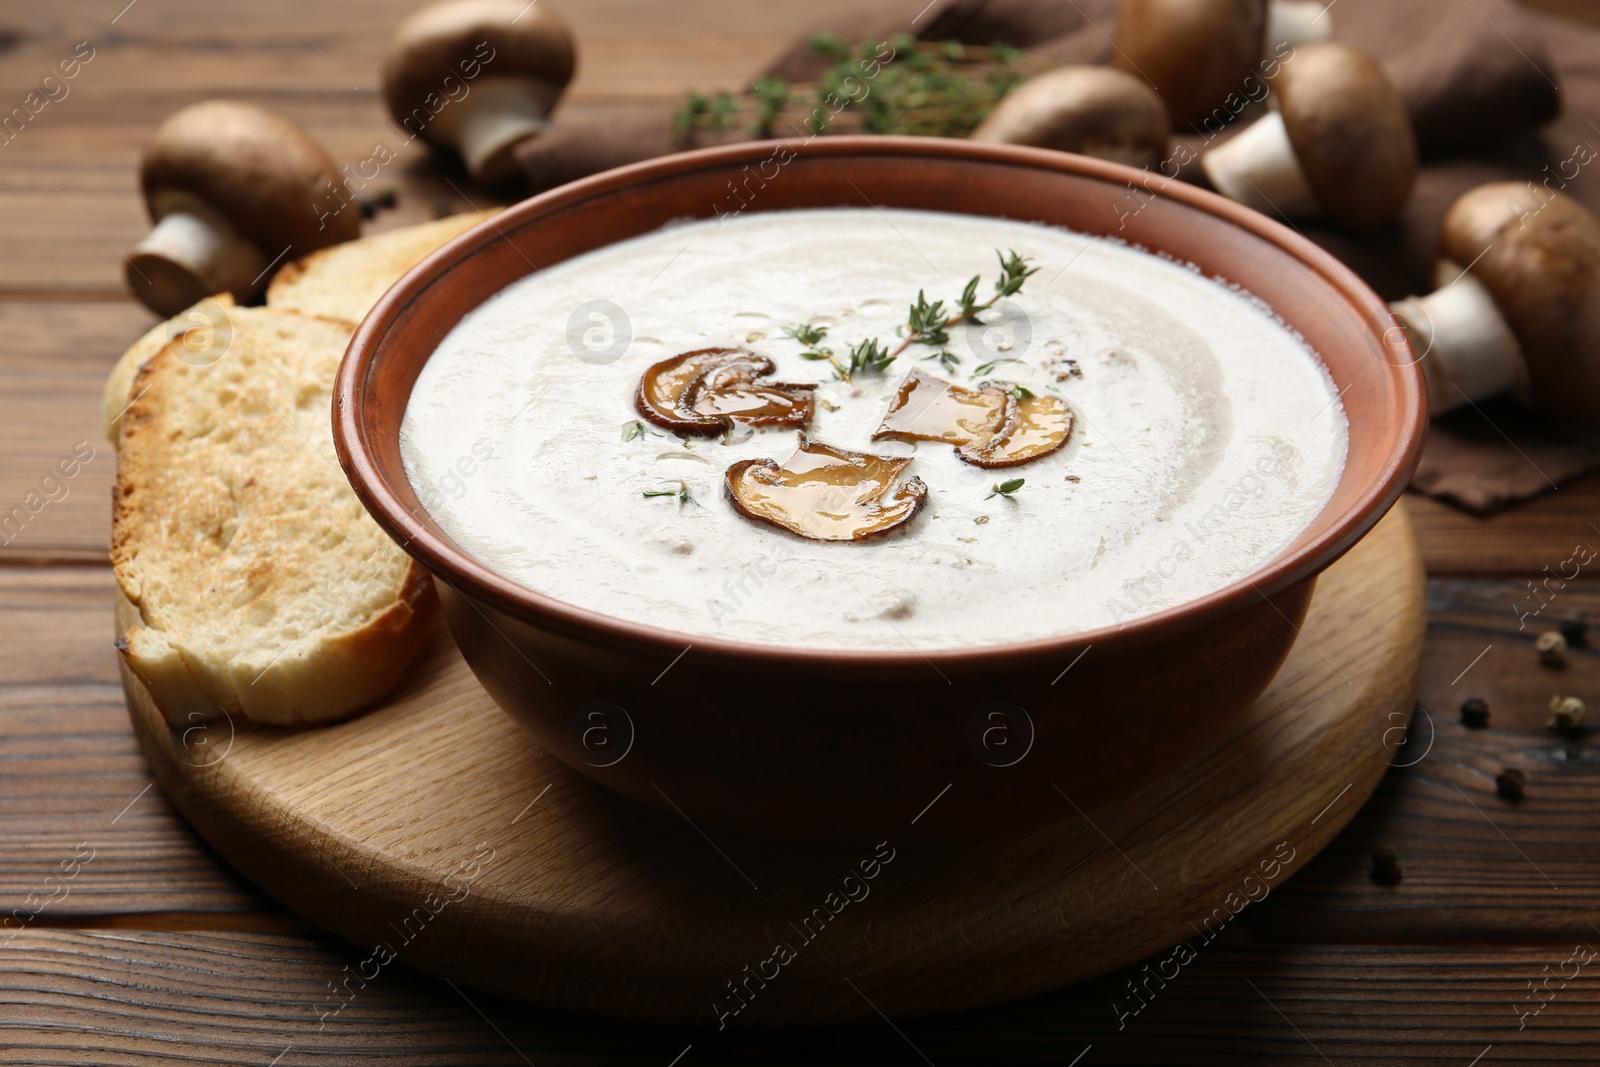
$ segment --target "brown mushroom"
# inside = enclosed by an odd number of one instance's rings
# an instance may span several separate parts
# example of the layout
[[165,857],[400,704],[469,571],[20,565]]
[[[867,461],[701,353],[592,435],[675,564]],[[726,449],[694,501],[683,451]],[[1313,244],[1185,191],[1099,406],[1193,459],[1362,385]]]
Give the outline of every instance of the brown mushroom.
[[691,351],[653,365],[642,374],[636,394],[636,410],[654,424],[680,433],[710,435],[723,431],[731,420],[760,427],[804,428],[814,411],[814,384],[757,382],[775,370],[772,360],[744,349],[716,348]]
[[907,524],[926,501],[927,487],[918,477],[901,477],[912,459],[883,457],[846,450],[809,440],[802,432],[795,453],[781,465],[768,458],[735,462],[726,473],[727,492],[736,510],[747,517],[774,525],[806,538],[821,541],[859,541],[881,536]]
[[167,118],[157,129],[145,149],[141,165],[141,186],[154,227],[128,258],[126,278],[133,294],[156,313],[169,317],[208,296],[226,292],[244,303],[258,294],[272,266],[359,235],[360,213],[342,197],[338,167],[322,148],[294,123],[249,104],[215,99],[186,107]]
[[1181,126],[1202,119],[1223,103],[1228,94],[1240,91],[1264,52],[1267,0],[1122,0],[1115,32],[1114,66],[1147,80],[1163,100],[1174,124]]
[[1061,448],[1070,437],[1073,421],[1071,410],[1057,397],[1031,393],[1014,386],[985,382],[975,390],[947,382],[917,368],[912,370],[897,391],[873,438],[909,441],[928,440],[954,444],[960,459],[983,468],[1004,468],[1026,463]]
[[973,133],[972,140],[1027,145],[1092,156],[1137,167],[1155,167],[1165,158],[1170,127],[1166,109],[1157,93],[1144,80],[1116,69],[1094,66],[1066,66],[1031,79],[1004,98]]
[[1148,81],[1163,99],[1174,124],[1189,125],[1222,113],[1227,118],[1241,109],[1230,104],[1230,97],[1247,98],[1259,60],[1280,58],[1292,48],[1327,39],[1333,27],[1325,5],[1306,0],[1122,0],[1115,33],[1114,66]]
[[574,74],[574,44],[565,22],[542,0],[447,0],[421,9],[400,24],[383,62],[383,92],[392,117],[411,135],[457,152],[475,179],[490,186],[508,181],[516,172],[513,149],[546,128],[547,117]]
[[1323,214],[1339,227],[1356,232],[1372,231],[1396,219],[1409,197],[1417,172],[1417,152],[1411,123],[1399,95],[1380,66],[1363,52],[1342,44],[1328,42],[1304,46],[1283,62],[1270,82],[1276,107],[1237,136],[1202,155],[1202,164],[1213,187],[1225,196],[1263,212],[1295,217]]
[[1484,185],[1466,193],[1453,204],[1442,224],[1434,293],[1390,305],[1408,334],[1428,377],[1430,410],[1435,414],[1508,390],[1520,400],[1556,420],[1584,420],[1600,416],[1600,224],[1579,202],[1565,194],[1528,183],[1503,182]]

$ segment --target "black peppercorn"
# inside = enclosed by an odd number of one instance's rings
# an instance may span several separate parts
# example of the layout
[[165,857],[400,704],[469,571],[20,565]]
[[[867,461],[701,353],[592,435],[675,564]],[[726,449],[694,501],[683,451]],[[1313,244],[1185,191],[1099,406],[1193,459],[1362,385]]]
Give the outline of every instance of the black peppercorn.
[[1559,630],[1571,648],[1581,648],[1587,646],[1587,623],[1586,616],[1580,613],[1571,616],[1560,623]]
[[1460,708],[1462,725],[1472,728],[1483,728],[1488,725],[1489,715],[1489,707],[1484,699],[1476,697],[1471,697],[1461,703]]
[[1372,851],[1372,865],[1371,878],[1376,884],[1392,886],[1401,883],[1403,876],[1403,869],[1397,848],[1385,844]]
[[1524,797],[1526,784],[1526,777],[1523,771],[1515,768],[1506,768],[1495,779],[1497,791],[1501,797],[1510,800],[1520,800]]

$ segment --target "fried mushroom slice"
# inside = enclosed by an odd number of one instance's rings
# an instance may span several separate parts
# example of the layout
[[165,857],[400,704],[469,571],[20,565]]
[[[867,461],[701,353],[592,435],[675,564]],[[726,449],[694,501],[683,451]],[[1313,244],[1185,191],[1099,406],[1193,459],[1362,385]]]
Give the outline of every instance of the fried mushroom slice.
[[976,390],[951,383],[914,368],[896,393],[873,439],[889,438],[908,441],[929,440],[954,444],[961,460],[983,468],[1005,468],[1029,462],[1062,447],[1070,436],[1073,420],[1071,409],[1059,398],[1023,392],[1003,383],[983,382]]
[[927,487],[918,477],[902,478],[911,458],[890,458],[841,449],[808,439],[802,432],[795,453],[781,465],[770,459],[746,460],[733,464],[726,473],[727,492],[736,510],[744,516],[785,529],[807,539],[822,541],[859,541],[884,535],[907,524],[926,501]]
[[956,385],[914,368],[899,387],[873,439],[893,439],[905,441],[934,440],[961,446],[992,437],[1003,429],[1008,420],[1007,411],[1014,399],[1003,390],[987,384],[975,390]]
[[661,427],[681,433],[711,435],[723,431],[731,420],[755,426],[802,428],[809,422],[814,409],[814,385],[757,381],[774,372],[775,364],[768,358],[739,348],[713,348],[688,352],[650,366],[641,377],[636,396],[636,408],[646,419]]
[[957,447],[958,457],[972,465],[990,469],[1018,466],[1048,454],[1063,446],[1070,436],[1073,425],[1073,413],[1061,398],[1049,395],[1029,394],[1018,398],[1013,398],[1012,413],[1002,431],[985,441],[977,441]]

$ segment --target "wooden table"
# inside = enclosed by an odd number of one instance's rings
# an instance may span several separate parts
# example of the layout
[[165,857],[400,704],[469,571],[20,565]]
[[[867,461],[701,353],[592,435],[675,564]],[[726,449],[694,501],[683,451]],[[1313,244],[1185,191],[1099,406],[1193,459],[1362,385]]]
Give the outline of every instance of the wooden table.
[[[8,0],[0,8],[0,106],[8,110],[81,40],[95,52],[68,87],[0,149],[0,512],[22,502],[59,458],[86,441],[95,455],[20,532],[0,533],[0,914],[48,902],[27,924],[0,937],[0,1061],[64,1063],[612,1063],[665,1065],[756,1059],[772,1062],[1391,1063],[1595,1062],[1600,1041],[1600,962],[1586,963],[1600,946],[1600,750],[1546,733],[1544,704],[1557,689],[1600,701],[1600,653],[1582,649],[1563,673],[1540,668],[1513,608],[1580,543],[1600,546],[1600,477],[1584,480],[1488,522],[1417,497],[1409,500],[1430,569],[1432,620],[1412,744],[1349,828],[1305,870],[1251,910],[1118,1025],[1141,967],[1006,1007],[914,1024],[795,1034],[682,1032],[554,1016],[392,968],[319,1029],[328,987],[365,952],[321,933],[245,883],[209,851],[156,791],[131,736],[110,642],[113,583],[105,553],[112,456],[97,429],[100,385],[114,358],[152,318],[124,294],[121,257],[146,229],[134,178],[138,145],[165,113],[208,94],[258,100],[302,122],[344,162],[365,158],[379,139],[392,138],[375,89],[379,55],[401,5],[370,0],[57,0],[47,5]],[[566,0],[584,55],[570,106],[592,112],[697,86],[735,86],[809,19],[857,8],[863,0]],[[402,196],[368,231],[432,217],[437,202],[464,209],[470,185],[411,146],[385,174]],[[1584,576],[1557,592],[1544,620],[1586,610],[1600,620],[1600,582]],[[1399,848],[1406,880],[1393,888],[1371,882],[1369,853],[1379,843]],[[1463,728],[1455,708],[1469,694],[1488,698],[1494,713],[1489,730]],[[1527,799],[1515,804],[1496,797],[1492,778],[1505,766],[1527,772]],[[1584,0],[1542,0],[1578,15]]]

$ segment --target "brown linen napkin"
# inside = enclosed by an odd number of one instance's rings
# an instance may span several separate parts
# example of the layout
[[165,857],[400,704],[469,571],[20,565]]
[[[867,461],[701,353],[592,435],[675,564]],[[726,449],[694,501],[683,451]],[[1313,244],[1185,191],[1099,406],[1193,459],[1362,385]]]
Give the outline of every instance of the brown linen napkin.
[[1520,501],[1548,492],[1566,481],[1600,467],[1600,449],[1580,439],[1568,439],[1535,416],[1503,398],[1453,412],[1434,420],[1422,459],[1411,483],[1411,489],[1444,499],[1478,515],[1488,515]]
[[[1321,226],[1300,224],[1298,228],[1360,273],[1386,300],[1429,291],[1438,228],[1451,202],[1473,186],[1494,180],[1540,181],[1570,193],[1600,216],[1600,119],[1600,31],[1527,10],[1508,0],[1336,0],[1329,10],[1335,37],[1366,50],[1382,63],[1404,99],[1425,156],[1416,189],[1401,219],[1381,233],[1356,237]],[[1548,490],[1563,480],[1600,466],[1600,451],[1526,416],[1499,432],[1483,420],[1507,421],[1514,409],[1499,405],[1436,422],[1413,487],[1483,513]],[[910,32],[922,39],[1011,44],[1053,64],[1109,62],[1118,0],[898,0],[867,15],[815,27],[859,42]],[[519,153],[531,189],[540,190],[621,164],[741,136],[678,133],[671,128],[672,104],[625,107],[592,119],[561,122]],[[763,71],[797,82],[813,79],[827,63],[810,45],[807,32]],[[1228,139],[1242,123],[1209,135],[1200,130],[1175,137],[1174,158],[1190,160],[1179,177],[1206,184],[1196,160],[1200,150]]]

